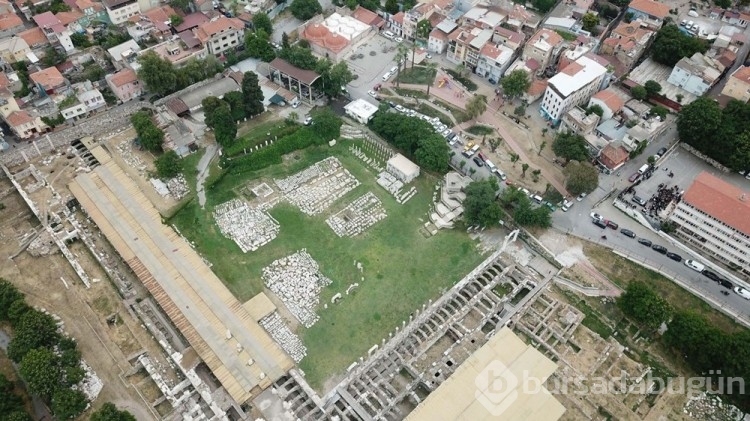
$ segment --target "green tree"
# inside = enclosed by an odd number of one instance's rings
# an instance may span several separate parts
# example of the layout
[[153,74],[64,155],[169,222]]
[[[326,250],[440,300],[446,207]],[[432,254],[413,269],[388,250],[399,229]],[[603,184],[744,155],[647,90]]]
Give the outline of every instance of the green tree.
[[290,11],[294,17],[302,21],[306,21],[310,19],[317,14],[322,13],[322,7],[317,0],[293,0],[293,1],[290,7]]
[[436,62],[428,61],[430,62],[426,62],[424,66],[427,70],[432,76],[428,78],[427,78],[426,82],[427,90],[427,97],[429,98],[430,93],[430,89],[435,80],[435,76],[437,73],[438,64]]
[[593,33],[599,24],[599,17],[592,13],[586,13],[582,18],[582,26],[584,30],[588,31]]
[[651,49],[652,56],[655,61],[670,67],[674,67],[681,58],[690,57],[697,52],[703,53],[707,51],[708,47],[706,43],[697,37],[692,37],[681,32],[678,26],[674,24],[666,24],[658,31]]
[[645,100],[648,96],[648,92],[644,87],[640,86],[636,86],[631,88],[630,92],[634,98],[641,101]]
[[413,70],[415,63],[415,55],[418,44],[420,40],[426,44],[429,37],[429,35],[432,30],[432,25],[428,19],[423,19],[418,22],[415,33],[415,39],[412,45],[411,52],[412,50],[411,61],[411,67]]
[[627,286],[625,292],[617,299],[617,304],[624,314],[641,325],[649,329],[654,330],[658,329],[661,324],[668,321],[672,313],[672,309],[668,302],[659,295],[658,293],[645,283],[640,281],[631,281]]
[[399,10],[399,4],[398,0],[386,0],[384,10],[388,13],[392,15],[398,14]]
[[313,121],[312,130],[327,142],[328,140],[337,139],[340,137],[340,128],[343,123],[341,119],[329,108],[324,108],[324,109],[312,115]]
[[19,410],[23,410],[23,402],[22,398],[14,393],[14,383],[7,378],[4,374],[0,373],[0,419],[4,419],[6,415]]
[[465,193],[466,197],[463,203],[464,209],[464,220],[467,226],[473,226],[478,225],[488,227],[498,226],[502,213],[501,209],[495,198],[498,187],[494,177],[486,180],[471,182],[465,189]]
[[51,405],[52,410],[58,420],[70,420],[74,419],[84,411],[88,405],[88,401],[85,396],[81,391],[67,388],[58,388],[53,395]]
[[183,168],[182,164],[182,160],[175,151],[169,150],[158,157],[155,161],[156,168],[158,177],[161,179],[167,179],[172,178],[181,173]]
[[27,384],[29,392],[40,397],[45,400],[50,400],[55,391],[60,385],[62,375],[57,358],[53,352],[48,349],[42,348],[32,349],[21,359],[19,372]]
[[514,168],[515,168],[515,163],[519,160],[520,156],[518,154],[514,153],[510,153],[510,159],[512,163]]
[[245,118],[245,113],[246,111],[244,102],[244,98],[242,92],[238,91],[233,91],[225,94],[223,100],[230,106],[231,114],[235,121],[239,121]]
[[482,115],[487,109],[487,96],[480,94],[475,94],[466,104],[466,110],[467,114],[472,118],[470,119],[475,119]]
[[528,170],[530,164],[524,163],[522,165],[522,172],[521,177],[524,178],[525,178],[526,171]]
[[581,136],[571,132],[561,132],[556,137],[552,145],[553,152],[558,156],[567,159],[565,160],[588,161],[589,156],[587,151],[585,139]]
[[729,158],[729,167],[737,171],[746,171],[750,169],[750,132],[745,131],[737,136],[735,139],[734,153]]
[[527,92],[531,84],[528,73],[520,68],[511,72],[508,75],[501,79],[501,84],[504,94],[512,98],[517,98]]
[[17,410],[15,411],[10,413],[6,415],[3,419],[3,421],[33,421],[34,419],[27,413],[22,410]]
[[405,68],[405,62],[409,52],[408,47],[402,42],[397,45],[397,51],[393,59],[398,63],[396,81],[397,87],[401,86],[400,85],[400,74],[404,66]]
[[521,104],[514,109],[514,114],[518,116],[524,116],[526,112],[526,107],[522,104]]
[[662,86],[657,82],[653,80],[650,80],[646,81],[643,87],[644,87],[646,91],[648,96],[653,96],[657,94],[662,90]]
[[287,49],[291,46],[290,45],[289,35],[285,32],[282,33],[281,45],[282,49]]
[[242,82],[242,93],[245,105],[245,115],[249,117],[253,117],[262,113],[265,109],[263,104],[264,96],[259,84],[258,76],[255,72],[249,71],[244,74]]
[[44,55],[41,60],[41,64],[45,67],[52,67],[62,63],[68,58],[64,51],[60,51],[54,47],[50,46],[45,49]]
[[15,328],[13,337],[8,347],[8,356],[15,362],[19,362],[32,350],[39,348],[43,348],[52,349],[58,342],[60,337],[57,325],[54,319],[50,315],[37,310],[31,310],[22,315],[18,324]]
[[257,58],[264,62],[270,62],[276,57],[276,53],[270,41],[268,34],[263,29],[259,29],[254,32],[248,32],[245,37],[245,45],[247,53],[250,57]]
[[204,112],[204,121],[206,125],[212,129],[216,128],[216,123],[215,116],[219,109],[223,107],[229,108],[229,104],[215,96],[208,96],[203,99],[201,103],[202,108]]
[[659,105],[656,106],[651,108],[649,112],[650,115],[659,117],[663,120],[667,118],[668,113],[668,109],[666,107]]
[[177,77],[175,69],[172,63],[162,58],[153,51],[148,51],[137,58],[138,62],[141,66],[138,71],[138,78],[144,82],[148,90],[157,94],[163,96],[175,91]]
[[534,8],[543,14],[545,14],[551,10],[555,6],[556,2],[556,0],[532,0],[532,4]]
[[184,21],[183,17],[179,15],[175,14],[171,14],[173,15],[170,15],[170,25],[175,28],[181,25]]
[[296,67],[306,70],[314,70],[318,64],[318,59],[314,56],[309,48],[303,47],[299,41],[296,45],[293,45],[288,48],[284,49],[280,52],[279,57],[285,60]]
[[213,121],[215,125],[213,128],[216,140],[222,147],[228,147],[234,142],[237,132],[237,125],[231,114],[231,111],[228,104],[218,108],[213,115]]
[[443,174],[447,172],[449,168],[449,157],[450,149],[448,145],[442,137],[438,135],[433,135],[421,139],[418,148],[415,153],[415,160],[419,166],[429,171],[437,172]]
[[191,12],[190,7],[191,1],[189,0],[170,0],[170,3],[169,1],[170,6],[175,7],[186,13],[190,13]]
[[271,20],[266,13],[258,12],[253,16],[252,21],[253,27],[256,31],[261,30],[268,34],[273,34],[273,25]]
[[597,104],[592,105],[586,109],[586,114],[588,115],[593,113],[601,117],[603,116],[604,111],[601,106]]
[[132,414],[127,411],[123,410],[119,410],[115,405],[109,402],[105,402],[100,409],[92,413],[91,416],[90,421],[136,421],[136,418]]
[[0,277],[0,321],[8,320],[8,313],[11,306],[15,301],[24,299],[24,295],[10,282]]
[[322,90],[329,98],[333,98],[337,96],[341,93],[340,89],[352,81],[354,77],[345,61],[340,61],[334,65],[328,60],[322,59],[319,64],[318,71],[321,76],[316,83],[322,84]]
[[154,124],[150,111],[146,110],[142,110],[131,115],[131,121],[138,135],[138,140],[144,148],[152,152],[157,152],[161,151],[165,133]]
[[86,34],[76,32],[70,35],[71,41],[74,47],[79,48],[87,48],[91,46],[91,42]]
[[599,172],[594,166],[587,162],[572,161],[564,169],[564,173],[566,176],[566,188],[571,194],[576,196],[585,192],[587,193],[592,191],[597,187]]
[[12,303],[7,310],[8,318],[12,325],[17,325],[20,321],[24,314],[25,314],[32,310],[32,306],[31,308],[22,297]]
[[[717,136],[717,133],[721,133],[725,130],[721,108],[713,99],[706,97],[701,97],[690,104],[683,107],[677,117],[677,128],[681,140],[700,151],[708,154],[714,159],[718,158],[712,151],[719,143],[728,142],[726,138]],[[716,148],[723,152],[723,148]]]

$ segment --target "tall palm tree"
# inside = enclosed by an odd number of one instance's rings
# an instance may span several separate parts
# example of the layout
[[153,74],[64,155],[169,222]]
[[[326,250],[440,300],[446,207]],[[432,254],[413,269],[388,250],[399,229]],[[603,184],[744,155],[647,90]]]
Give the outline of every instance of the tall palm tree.
[[396,53],[394,57],[398,64],[397,73],[396,86],[400,88],[400,73],[406,58],[409,52],[408,48],[403,42],[398,44]]
[[430,61],[431,62],[427,62],[425,66],[428,72],[435,75],[431,78],[428,78],[427,83],[427,96],[429,99],[430,88],[431,86],[434,82],[437,74],[437,70],[438,66],[437,63]]

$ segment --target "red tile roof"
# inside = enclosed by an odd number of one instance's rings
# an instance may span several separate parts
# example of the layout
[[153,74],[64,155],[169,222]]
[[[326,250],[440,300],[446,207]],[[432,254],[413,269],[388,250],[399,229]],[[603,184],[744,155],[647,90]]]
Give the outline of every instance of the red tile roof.
[[651,0],[634,0],[629,4],[629,8],[631,8],[643,12],[649,15],[657,18],[662,19],[668,16],[670,9],[668,5]]
[[204,43],[210,39],[213,36],[223,31],[243,30],[245,26],[243,22],[237,18],[220,18],[214,21],[205,22],[199,25],[195,30],[196,37]]
[[447,36],[444,32],[439,29],[435,28],[430,32],[429,37],[441,40],[447,40]]
[[9,86],[10,85],[10,81],[6,75],[5,72],[1,72],[0,75],[0,87],[5,88]]
[[152,9],[142,13],[143,16],[147,17],[150,22],[155,26],[158,31],[169,31],[170,29],[169,23],[172,15],[177,15],[174,9],[169,5],[165,5],[157,8]]
[[137,80],[137,76],[135,71],[131,69],[127,68],[120,71],[114,74],[110,79],[113,85],[119,87],[129,83],[132,83]]
[[17,27],[23,25],[23,21],[15,14],[10,13],[8,14],[4,14],[0,15],[0,30],[6,30]]
[[301,69],[296,67],[282,59],[276,58],[271,62],[269,63],[270,67],[280,71],[280,72],[295,78],[306,84],[310,85],[321,76],[314,71]]
[[58,69],[54,67],[50,67],[31,74],[30,73],[29,77],[32,81],[42,86],[45,90],[54,88],[61,85],[65,83],[66,79],[62,75]]
[[750,192],[745,191],[706,172],[702,172],[695,179],[690,187],[685,193],[682,200],[687,203],[746,235],[750,235]]
[[61,23],[59,19],[51,12],[48,11],[41,14],[35,15],[32,18],[37,25],[41,28],[45,28],[46,27],[50,28]]
[[80,12],[72,10],[68,12],[60,12],[55,15],[56,17],[62,25],[67,25],[75,21],[76,21],[84,16],[84,14]]
[[352,13],[352,17],[366,24],[373,26],[381,27],[385,23],[383,19],[375,13],[358,5]]
[[629,152],[621,146],[616,147],[610,143],[605,146],[602,150],[599,157],[600,161],[605,164],[608,168],[613,169],[622,163],[628,160],[629,156]]
[[47,38],[44,34],[41,28],[37,27],[33,27],[33,28],[20,32],[17,35],[25,40],[28,45],[32,48],[36,46],[40,46],[49,44],[49,40]]
[[33,121],[33,120],[27,111],[22,110],[20,111],[15,111],[10,114],[6,117],[6,120],[10,126],[16,127]]
[[615,92],[611,89],[607,89],[600,91],[593,95],[592,99],[597,99],[604,103],[613,113],[617,113],[624,105],[624,100]]
[[398,12],[398,13],[392,16],[392,20],[400,24],[403,24],[404,14],[403,12]]
[[731,76],[731,77],[742,81],[746,83],[750,84],[750,66],[740,66]]

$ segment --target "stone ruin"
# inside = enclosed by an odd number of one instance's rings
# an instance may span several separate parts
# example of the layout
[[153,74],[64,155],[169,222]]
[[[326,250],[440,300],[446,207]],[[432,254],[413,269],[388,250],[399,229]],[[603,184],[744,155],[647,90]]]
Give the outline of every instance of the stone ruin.
[[357,187],[360,183],[349,171],[345,169],[337,158],[329,157],[297,173],[283,179],[274,180],[275,183],[289,201],[296,206],[305,214],[309,216],[318,214],[326,210],[329,206],[348,192]]
[[401,181],[390,173],[386,171],[381,171],[378,175],[377,183],[391,194],[399,204],[404,204],[414,196],[417,192],[416,188],[413,185],[407,192],[401,192],[404,185],[402,181]]
[[140,157],[134,153],[133,148],[133,142],[132,138],[127,140],[123,141],[116,145],[116,148],[127,165],[138,170],[138,172],[142,174],[146,172],[147,167]]
[[180,200],[186,196],[190,191],[186,180],[182,173],[177,176],[167,180],[166,185],[170,195],[176,200]]
[[298,336],[294,334],[278,313],[275,311],[262,319],[258,322],[297,364],[306,356],[307,349]]
[[380,200],[371,192],[369,192],[356,199],[339,212],[326,219],[326,222],[336,234],[340,237],[348,236],[353,237],[367,229],[379,221],[386,218],[387,214]]
[[304,249],[287,257],[276,260],[262,270],[262,277],[266,286],[282,301],[290,312],[307,328],[311,326],[320,319],[315,310],[319,302],[320,293],[322,288],[333,283],[330,279],[321,274],[317,263]]
[[233,240],[240,248],[243,252],[254,251],[272,240],[278,235],[280,228],[279,223],[267,213],[261,210],[251,207],[245,202],[239,199],[233,199],[218,206],[214,212],[214,217],[221,232],[225,236]]

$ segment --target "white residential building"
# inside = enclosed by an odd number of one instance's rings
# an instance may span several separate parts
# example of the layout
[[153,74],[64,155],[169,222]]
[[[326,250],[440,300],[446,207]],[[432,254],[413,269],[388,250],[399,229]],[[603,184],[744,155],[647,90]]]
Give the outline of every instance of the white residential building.
[[684,57],[676,64],[667,80],[668,83],[677,86],[694,95],[701,96],[709,90],[719,79],[725,67],[713,59],[708,57],[700,53],[695,53],[691,58]]
[[676,225],[675,235],[689,245],[717,260],[739,270],[746,276],[750,276],[750,192],[744,191],[706,172],[702,172],[695,179],[673,211],[668,219]]
[[76,118],[87,114],[92,111],[105,107],[106,103],[100,91],[94,87],[90,81],[86,81],[73,86],[76,95],[70,97],[73,101],[65,107],[61,109],[61,113],[66,120]]
[[602,81],[607,73],[607,69],[596,61],[584,56],[569,65],[549,80],[542,102],[540,111],[543,117],[557,123],[566,112],[572,108],[586,102],[598,91]]
[[130,17],[140,14],[141,10],[140,6],[137,0],[104,0],[103,2],[110,20],[113,24],[118,25],[128,21]]
[[488,78],[491,84],[497,83],[505,72],[512,62],[514,57],[514,51],[506,46],[500,45],[494,45],[491,43],[486,43],[484,47],[480,50],[479,58],[475,72],[479,76]]
[[202,23],[194,31],[195,37],[206,47],[209,53],[219,57],[224,52],[230,50],[235,50],[239,47],[244,45],[244,35],[245,25],[239,18],[225,18],[223,16],[217,19]]

